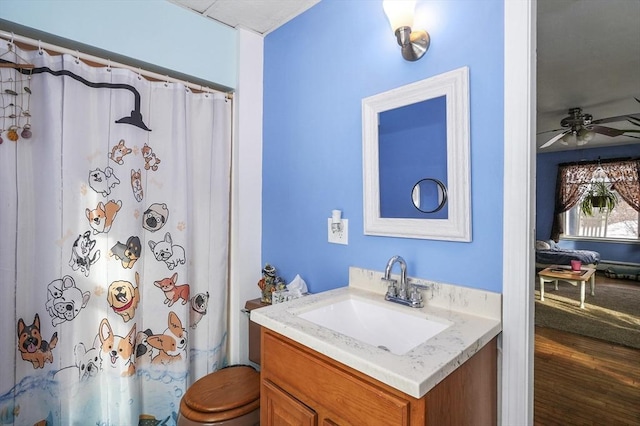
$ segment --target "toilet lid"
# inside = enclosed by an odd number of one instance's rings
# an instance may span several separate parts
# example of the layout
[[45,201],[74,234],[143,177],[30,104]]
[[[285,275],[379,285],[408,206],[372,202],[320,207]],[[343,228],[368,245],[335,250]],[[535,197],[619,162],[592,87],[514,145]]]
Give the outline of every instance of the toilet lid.
[[181,401],[181,414],[188,418],[198,417],[200,419],[206,418],[210,421],[218,421],[243,415],[259,407],[260,389],[260,374],[250,366],[235,366],[222,369],[207,375],[195,382],[187,391]]

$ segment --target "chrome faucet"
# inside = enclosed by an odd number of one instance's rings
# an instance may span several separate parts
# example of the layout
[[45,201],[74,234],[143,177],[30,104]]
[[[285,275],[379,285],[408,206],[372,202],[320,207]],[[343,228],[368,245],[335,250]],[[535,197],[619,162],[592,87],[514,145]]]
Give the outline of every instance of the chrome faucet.
[[[406,299],[406,262],[401,256],[396,255],[389,259],[385,268],[385,273],[382,281],[386,283],[393,289],[387,293],[393,293],[392,296],[402,297],[402,294]],[[395,287],[397,281],[390,278],[392,268],[395,263],[400,263],[401,275],[400,284],[398,288]]]
[[[406,262],[402,257],[395,255],[389,259],[385,268],[385,272],[382,281],[388,285],[387,292],[385,296],[385,300],[403,304],[408,306],[420,308],[424,306],[422,296],[416,287],[414,286],[409,295],[406,272]],[[401,273],[400,284],[396,288],[397,280],[391,278],[391,271],[395,263],[400,263]]]

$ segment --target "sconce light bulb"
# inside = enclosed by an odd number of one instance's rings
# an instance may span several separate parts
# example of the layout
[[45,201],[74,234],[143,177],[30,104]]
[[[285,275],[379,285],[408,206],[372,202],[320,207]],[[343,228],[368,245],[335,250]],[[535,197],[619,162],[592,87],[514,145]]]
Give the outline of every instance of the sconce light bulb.
[[394,33],[401,27],[413,27],[414,13],[416,1],[414,0],[383,0],[383,8],[391,26],[391,28]]

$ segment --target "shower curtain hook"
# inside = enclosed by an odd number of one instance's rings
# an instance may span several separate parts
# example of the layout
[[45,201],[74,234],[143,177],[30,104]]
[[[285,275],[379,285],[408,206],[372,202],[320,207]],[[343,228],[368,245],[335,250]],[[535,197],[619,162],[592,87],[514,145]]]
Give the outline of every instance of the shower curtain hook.
[[169,81],[169,76],[167,75],[165,76],[166,78],[165,84],[164,82],[165,87],[168,87],[170,82]]
[[37,45],[39,55],[43,55],[43,50],[41,44],[41,40],[38,40],[38,47]]
[[78,64],[80,63],[80,59],[79,57],[80,55],[78,50],[76,50],[76,52],[75,63]]
[[138,80],[142,80],[141,69],[142,68],[138,68]]
[[13,52],[15,47],[14,40],[14,34],[12,31],[10,40],[7,40],[7,49],[9,52]]
[[107,69],[106,70],[107,72],[111,72],[111,61],[112,60],[108,59]]

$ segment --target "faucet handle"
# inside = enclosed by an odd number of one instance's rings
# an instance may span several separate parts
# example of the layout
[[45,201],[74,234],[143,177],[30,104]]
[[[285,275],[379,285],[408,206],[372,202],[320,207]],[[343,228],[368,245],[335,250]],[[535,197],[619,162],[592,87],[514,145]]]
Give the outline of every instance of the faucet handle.
[[411,302],[422,302],[422,295],[416,286],[412,286],[410,297]]
[[407,278],[407,284],[411,287],[418,289],[431,289],[432,287],[433,286],[429,283],[422,284],[424,283],[422,283],[418,280],[411,278]]
[[388,288],[387,289],[387,295],[394,297],[398,296],[397,295],[397,290],[396,283],[397,285],[397,280],[393,279],[382,278],[381,280],[382,282],[387,284]]

